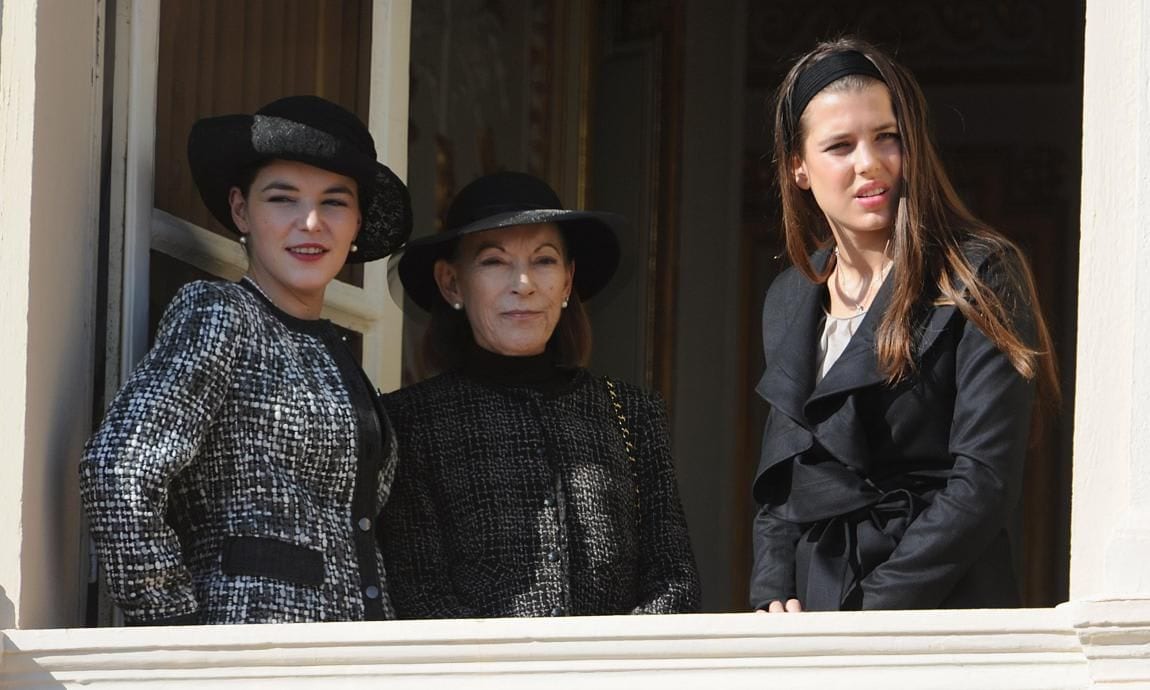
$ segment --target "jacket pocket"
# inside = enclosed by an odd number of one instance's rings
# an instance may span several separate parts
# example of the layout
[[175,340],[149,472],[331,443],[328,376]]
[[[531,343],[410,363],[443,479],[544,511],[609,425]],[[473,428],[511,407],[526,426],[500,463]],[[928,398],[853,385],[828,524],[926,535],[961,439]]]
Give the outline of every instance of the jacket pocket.
[[319,587],[324,583],[324,553],[309,548],[270,538],[236,536],[227,538],[223,544],[221,558],[221,569],[224,574],[265,577],[306,586]]

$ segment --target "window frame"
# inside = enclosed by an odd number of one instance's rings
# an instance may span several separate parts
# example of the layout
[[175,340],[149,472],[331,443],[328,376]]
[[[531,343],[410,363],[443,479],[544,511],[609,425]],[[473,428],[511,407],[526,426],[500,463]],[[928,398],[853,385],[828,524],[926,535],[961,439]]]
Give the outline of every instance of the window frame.
[[[124,152],[122,171],[112,171],[123,186],[123,241],[120,265],[110,266],[110,280],[120,282],[108,294],[120,296],[119,308],[109,311],[120,315],[119,348],[110,342],[109,364],[114,364],[117,374],[108,378],[112,393],[147,351],[150,251],[158,251],[224,279],[237,280],[246,269],[246,260],[238,244],[154,207],[156,108],[161,0],[134,0],[117,5],[117,32],[127,43],[125,52],[117,49],[117,61],[126,71],[125,88],[117,88],[117,102],[126,116],[114,133],[118,149]],[[401,179],[406,177],[407,157],[406,147],[411,0],[373,0],[368,127],[376,141],[379,156]],[[363,335],[363,368],[375,384],[386,391],[400,386],[402,312],[388,293],[387,260],[365,264],[362,288],[336,281],[326,291],[323,317]]]

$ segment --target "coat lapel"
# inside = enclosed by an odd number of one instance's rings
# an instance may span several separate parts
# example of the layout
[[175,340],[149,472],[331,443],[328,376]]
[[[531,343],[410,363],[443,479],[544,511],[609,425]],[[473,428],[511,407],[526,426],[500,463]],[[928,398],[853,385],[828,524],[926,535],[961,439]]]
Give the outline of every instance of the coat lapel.
[[807,402],[808,406],[816,403],[823,399],[882,382],[884,378],[879,371],[875,349],[876,331],[889,304],[894,280],[888,275],[862,322],[840,357],[814,389]]
[[921,360],[922,356],[932,347],[940,335],[945,332],[950,321],[959,313],[956,307],[951,305],[933,307],[917,339],[916,356]]
[[[809,432],[830,454],[849,466],[864,470],[870,465],[869,447],[858,408],[858,391],[884,383],[885,377],[878,368],[876,350],[876,332],[891,301],[895,281],[889,274],[876,296],[871,308],[845,350],[821,381],[815,383],[819,327],[822,321],[824,287],[797,276],[785,299],[789,309],[785,316],[770,322],[766,327],[778,331],[765,333],[767,368],[755,389],[773,408],[790,419],[795,426],[776,421],[777,428],[765,440],[760,470],[809,447]],[[958,311],[952,305],[931,308],[917,337],[916,355],[920,357],[932,347]],[[830,252],[820,252],[811,258],[817,271],[825,264]]]
[[[883,382],[885,377],[878,368],[876,345],[876,332],[890,303],[894,281],[888,276],[863,322],[838,360],[814,389],[807,402],[807,406],[816,404],[824,399]],[[920,358],[931,348],[939,336],[945,332],[950,321],[958,312],[954,305],[944,305],[931,308],[915,337],[915,355]]]
[[[766,343],[774,344],[764,353],[768,365],[755,389],[770,405],[800,423],[804,422],[803,407],[814,386],[814,381],[818,327],[823,311],[822,302],[823,286],[814,284],[799,275],[786,301],[791,307],[786,317],[775,321],[766,328],[778,328],[782,333],[764,333]],[[826,261],[824,256],[816,256],[816,266]]]
[[[859,408],[861,390],[882,384],[885,379],[878,366],[876,350],[876,332],[891,301],[895,282],[889,275],[876,295],[870,310],[839,359],[816,386],[815,381],[819,327],[822,319],[824,287],[797,276],[785,297],[789,312],[766,327],[782,331],[765,333],[767,367],[756,389],[773,409],[789,418],[788,422],[777,419],[765,437],[760,472],[782,460],[808,450],[812,436],[827,452],[846,465],[865,471],[871,463],[869,446]],[[947,330],[958,311],[953,305],[930,307],[916,335],[915,356],[921,359]],[[824,266],[830,253],[821,251],[811,258],[817,270]]]
[[865,388],[881,384],[886,379],[879,370],[875,346],[877,329],[890,302],[894,281],[888,274],[865,317],[846,348],[824,377],[814,388],[803,407],[804,417],[812,424],[815,437],[828,452],[846,465],[865,471],[870,466],[871,460],[865,428],[858,409],[859,399],[855,393]]

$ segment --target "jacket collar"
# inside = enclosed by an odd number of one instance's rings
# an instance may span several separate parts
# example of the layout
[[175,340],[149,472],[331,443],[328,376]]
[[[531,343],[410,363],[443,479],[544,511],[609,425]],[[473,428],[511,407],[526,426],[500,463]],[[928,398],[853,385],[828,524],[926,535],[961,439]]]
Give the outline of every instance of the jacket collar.
[[[892,299],[895,281],[888,275],[867,314],[839,359],[820,382],[815,383],[818,337],[824,311],[825,287],[796,276],[783,302],[790,307],[787,314],[768,325],[782,334],[765,334],[767,367],[756,389],[772,407],[812,433],[826,450],[846,464],[862,468],[868,466],[856,392],[883,383],[886,378],[879,369],[876,352],[876,332]],[[957,312],[954,306],[930,307],[916,336],[915,356],[920,359],[932,347]],[[812,256],[812,263],[818,271],[826,266],[829,250],[821,250]],[[771,457],[786,455],[781,448]]]
[[[806,422],[812,406],[825,399],[882,382],[884,378],[878,370],[875,348],[876,330],[890,301],[894,282],[889,276],[880,288],[870,309],[839,359],[824,378],[816,386],[815,375],[819,330],[824,314],[825,286],[798,277],[787,301],[792,307],[788,315],[774,326],[783,329],[784,335],[778,340],[768,337],[768,341],[778,343],[765,354],[768,365],[757,387],[759,394],[772,406],[796,420]],[[824,269],[831,251],[824,249],[812,255],[812,264],[818,272]]]
[[[806,402],[807,409],[821,400],[861,388],[881,383],[885,378],[879,371],[875,346],[877,329],[890,302],[894,282],[892,269],[876,295],[862,322],[845,349],[826,375],[814,388]],[[815,351],[813,344],[818,341],[809,341],[808,349]],[[812,366],[812,379],[814,374]]]
[[[768,365],[756,389],[766,401],[796,419],[805,419],[807,407],[826,399],[880,383],[886,379],[879,369],[876,352],[877,330],[893,297],[895,268],[881,286],[867,314],[839,359],[823,379],[815,385],[816,345],[824,313],[825,286],[799,278],[786,301],[792,306],[786,317],[775,323],[785,332],[765,354]],[[931,348],[957,311],[953,304],[931,307],[916,335],[915,355],[920,358]],[[820,250],[811,257],[816,270],[823,270],[830,255],[829,250]]]
[[775,345],[764,351],[767,367],[755,390],[771,405],[795,420],[803,420],[802,408],[813,387],[816,357],[814,345],[818,336],[817,330],[822,310],[822,289],[800,277],[796,288],[786,301],[791,307],[785,318],[773,322],[771,326],[782,330],[782,337],[775,337],[769,332],[765,334],[765,341]]

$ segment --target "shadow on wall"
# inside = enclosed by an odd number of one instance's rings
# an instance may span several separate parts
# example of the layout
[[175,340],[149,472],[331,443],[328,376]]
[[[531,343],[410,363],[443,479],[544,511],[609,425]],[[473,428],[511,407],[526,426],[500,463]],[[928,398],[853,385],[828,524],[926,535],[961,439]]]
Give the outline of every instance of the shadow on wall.
[[13,602],[7,597],[6,590],[0,585],[0,630],[15,628],[15,607]]
[[[4,635],[0,632],[0,641],[3,645],[6,658],[0,670],[0,687],[18,687],[24,690],[66,690],[73,685],[57,679],[53,673],[19,649]],[[0,604],[5,609],[2,615],[7,616],[10,604],[5,596]],[[8,623],[4,622],[0,624],[7,627]],[[7,617],[0,620],[7,621]]]

